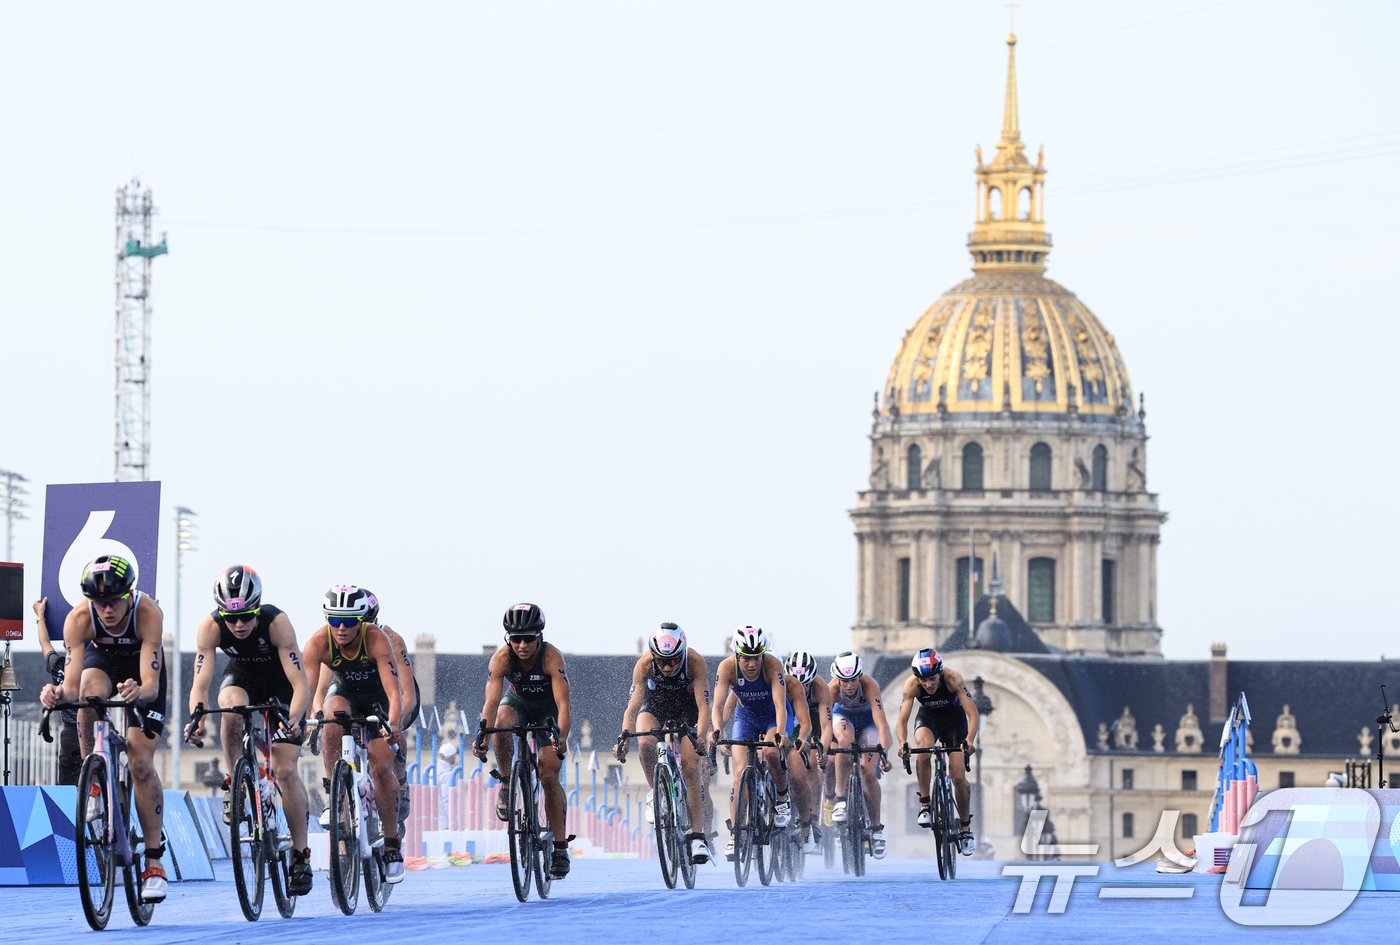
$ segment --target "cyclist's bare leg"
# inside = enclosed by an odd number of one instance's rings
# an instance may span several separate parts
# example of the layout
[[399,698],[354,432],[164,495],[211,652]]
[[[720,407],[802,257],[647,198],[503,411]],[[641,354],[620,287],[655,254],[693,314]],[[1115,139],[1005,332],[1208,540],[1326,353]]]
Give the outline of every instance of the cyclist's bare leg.
[[[153,761],[158,740],[150,738],[137,727],[129,727],[126,731],[128,764],[138,816],[141,823],[146,849],[158,848],[161,843],[163,819],[163,796],[161,782]],[[160,866],[160,858],[148,858],[147,866]]]
[[[351,714],[349,702],[344,696],[335,695],[327,698],[324,702],[322,711],[325,719],[322,729],[322,754],[326,780],[330,779],[336,763],[342,756],[342,739],[344,732],[344,727],[331,720],[337,712]],[[327,803],[330,804],[330,797],[326,797]]]
[[[778,748],[763,748],[763,754],[770,777],[778,794],[782,795],[788,792],[788,779],[780,764],[780,757]],[[764,740],[774,742],[777,731],[776,727],[769,729],[765,735]]]
[[389,841],[398,838],[398,781],[394,771],[394,749],[384,737],[372,739],[369,743],[370,769],[374,784],[376,804],[384,837]]
[[[921,754],[914,757],[919,797],[929,799],[933,763],[931,754]],[[920,727],[915,730],[915,746],[921,748],[930,748],[934,746],[934,736],[931,730],[925,727]]]
[[272,746],[272,761],[277,782],[281,791],[283,810],[289,826],[294,849],[303,850],[307,845],[307,816],[308,799],[305,785],[297,771],[297,765],[300,754],[300,746],[288,743],[277,743]]
[[[104,700],[110,698],[113,690],[112,682],[104,671],[94,668],[88,668],[83,671],[80,682],[80,698],[96,697]],[[94,724],[98,715],[91,709],[78,709],[78,729],[81,755],[85,758],[93,752],[95,744]]]
[[955,802],[957,807],[962,826],[966,827],[970,822],[971,818],[970,795],[970,786],[967,778],[965,757],[960,751],[947,755],[949,775],[952,783]]
[[[836,794],[842,795],[846,785],[852,756],[845,754],[837,754],[834,759]],[[843,749],[847,749],[852,746],[854,739],[854,731],[850,723],[843,718],[835,719],[833,733],[838,746]]]
[[[493,739],[496,768],[504,782],[508,783],[513,759],[513,735],[508,732],[494,734]],[[491,723],[491,727],[512,727],[519,724],[518,715],[513,707],[506,705],[500,705],[497,711],[495,720]]]
[[794,821],[799,822],[806,822],[811,816],[808,772],[803,768],[800,754],[794,750],[789,752],[787,757],[790,787],[796,810]]
[[712,771],[708,756],[702,756],[698,759],[697,770],[697,777],[700,787],[701,819],[703,829],[707,836],[713,831],[713,821],[714,815],[713,798],[709,787]]
[[[876,756],[872,754],[861,755],[861,772],[867,807],[870,813],[870,823],[875,824],[883,823],[880,817],[881,797],[877,769],[879,763]],[[873,727],[863,733],[862,744],[869,746],[879,745],[878,734]]]
[[551,746],[546,744],[540,747],[537,754],[537,760],[540,784],[543,789],[549,827],[556,839],[562,843],[565,836],[565,793],[560,777],[563,762]]
[[732,778],[729,804],[731,824],[734,820],[736,815],[737,795],[737,789],[741,775],[748,761],[748,748],[741,746],[731,746],[731,758],[730,762],[732,774]]
[[[221,740],[226,767],[226,773],[230,778],[242,751],[242,745],[244,722],[241,716],[233,713],[226,713],[221,716]],[[220,689],[218,696],[218,707],[229,708],[249,705],[248,693],[241,687],[229,685]]]
[[[658,755],[657,750],[657,739],[651,736],[639,736],[637,741],[641,765],[649,788],[654,789],[654,773]],[[635,730],[640,731],[647,731],[658,727],[658,722],[650,712],[641,712],[637,718]]]
[[699,756],[688,738],[680,738],[680,759],[682,774],[686,787],[689,818],[692,830],[699,830],[703,815],[702,788],[700,774],[701,762]]

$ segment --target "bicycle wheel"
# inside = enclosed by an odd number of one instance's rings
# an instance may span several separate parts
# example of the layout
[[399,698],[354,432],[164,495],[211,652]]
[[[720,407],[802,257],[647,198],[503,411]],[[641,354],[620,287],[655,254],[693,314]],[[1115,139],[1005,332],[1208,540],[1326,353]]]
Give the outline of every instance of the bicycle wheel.
[[789,831],[788,861],[789,865],[789,881],[794,882],[800,881],[805,873],[806,854],[804,850],[804,843],[801,827]]
[[941,825],[937,839],[940,878],[946,880],[955,879],[957,858],[959,854],[960,838],[960,827],[947,776],[939,779],[937,791],[938,816],[937,823]]
[[257,787],[252,766],[246,757],[241,757],[236,764],[231,779],[231,808],[232,820],[230,826],[231,863],[240,907],[247,921],[258,921],[263,904],[266,855],[255,805]]
[[531,886],[533,846],[532,823],[533,787],[526,762],[518,757],[513,763],[509,785],[510,818],[508,822],[508,828],[512,882],[517,899],[523,903],[527,900]]
[[551,865],[554,835],[552,831],[547,830],[548,814],[546,796],[539,782],[538,768],[531,767],[531,780],[534,791],[535,803],[532,808],[533,813],[530,833],[533,851],[533,865],[537,895],[541,899],[548,899],[552,886]]
[[268,876],[278,911],[282,917],[289,918],[295,913],[296,897],[289,894],[289,877],[291,858],[290,849],[282,849],[278,820],[272,807],[264,807],[264,817],[263,832],[265,856]]
[[108,791],[106,759],[95,754],[87,757],[82,764],[78,787],[75,839],[80,895],[85,916],[92,930],[104,930],[109,920],[114,892],[115,874],[115,858],[112,843],[107,839],[113,813]]
[[123,784],[120,789],[122,802],[121,807],[125,817],[132,818],[127,822],[128,846],[131,856],[131,862],[122,866],[126,898],[130,914],[135,924],[144,927],[150,923],[156,903],[142,900],[141,862],[142,857],[137,847],[141,844],[140,825],[130,801],[131,788]]
[[681,855],[677,843],[677,837],[674,787],[669,767],[663,762],[656,765],[653,790],[654,832],[661,875],[667,888],[675,889]]
[[853,763],[848,780],[847,803],[847,829],[846,840],[850,850],[851,873],[859,878],[865,874],[865,810],[862,779],[859,763],[860,756],[856,754],[853,758]]
[[740,888],[745,886],[749,877],[752,853],[755,848],[757,815],[756,773],[750,764],[742,773],[736,797],[736,805],[733,826],[735,879]]
[[362,865],[366,898],[373,912],[381,912],[387,904],[394,885],[387,882],[384,858],[384,847],[381,836],[370,837],[370,855],[362,858]]
[[753,846],[761,885],[768,886],[772,883],[776,872],[778,840],[780,831],[773,826],[773,812],[775,801],[775,792],[771,780],[765,777],[757,794],[758,800],[756,823],[758,830],[758,838]]
[[687,889],[694,889],[696,880],[696,868],[691,859],[689,842],[687,836],[692,827],[687,798],[687,789],[682,772],[673,768],[670,773],[675,789],[672,805],[676,818],[675,836],[681,875]]
[[330,793],[329,846],[330,883],[333,902],[346,915],[352,915],[356,910],[358,902],[360,859],[358,824],[355,813],[354,778],[350,765],[342,757],[333,768]]

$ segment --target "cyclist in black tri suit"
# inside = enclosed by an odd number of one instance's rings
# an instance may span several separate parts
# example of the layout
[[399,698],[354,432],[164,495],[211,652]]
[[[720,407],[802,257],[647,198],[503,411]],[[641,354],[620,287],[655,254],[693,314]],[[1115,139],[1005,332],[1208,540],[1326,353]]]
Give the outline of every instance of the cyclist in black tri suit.
[[394,758],[400,730],[400,686],[393,646],[378,626],[364,620],[370,609],[370,595],[356,585],[338,585],[328,590],[324,596],[325,632],[316,631],[309,640],[304,654],[308,678],[319,678],[322,666],[328,666],[334,676],[323,698],[313,699],[313,710],[323,719],[322,752],[326,775],[323,783],[329,797],[331,772],[341,757],[343,728],[332,720],[336,711],[359,717],[376,716],[386,731],[366,726],[370,769],[384,841],[385,878],[388,883],[401,883],[405,873],[398,826],[399,784],[394,772]]
[[[63,688],[50,684],[42,688],[39,701],[48,709],[60,701],[73,701],[94,696],[104,699],[116,698],[135,703],[128,712],[127,753],[137,811],[144,837],[147,868],[141,873],[143,901],[162,901],[167,895],[167,878],[162,866],[163,793],[153,759],[168,709],[166,672],[162,648],[163,616],[158,604],[135,588],[137,573],[134,563],[117,555],[103,555],[87,565],[82,573],[81,590],[88,603],[73,608],[64,622],[65,670]],[[93,752],[95,714],[88,708],[78,711],[79,740],[84,758]]]
[[[545,795],[548,823],[555,839],[549,874],[557,880],[567,875],[571,865],[565,829],[565,795],[560,778],[570,725],[570,697],[564,659],[558,648],[542,640],[546,619],[537,604],[519,602],[504,613],[503,622],[507,642],[490,659],[480,727],[506,727],[554,720],[559,735],[553,748],[538,752],[539,780]],[[498,773],[508,779],[513,759],[514,743],[509,733],[498,733],[493,740]],[[497,803],[497,815],[503,821],[510,819],[508,781],[501,786]],[[472,751],[484,761],[487,753],[484,735],[478,735]]]
[[814,657],[806,651],[794,651],[784,663],[790,680],[802,688],[812,731],[795,731],[795,740],[806,739],[817,752],[816,763],[809,769],[788,765],[796,783],[801,782],[806,790],[797,792],[804,831],[804,853],[815,853],[819,849],[817,833],[817,812],[821,810],[821,798],[824,779],[822,771],[826,763],[824,749],[833,742],[832,719],[832,698],[829,686],[818,674]]
[[[228,658],[218,695],[218,706],[224,708],[277,702],[285,718],[272,736],[271,760],[294,846],[287,892],[296,896],[307,895],[313,886],[307,841],[307,792],[297,767],[304,736],[303,723],[311,696],[295,633],[287,615],[275,606],[261,602],[262,582],[255,570],[242,564],[221,571],[214,589],[215,609],[203,618],[197,631],[194,673],[188,703],[192,719],[196,706],[208,704],[218,650]],[[230,776],[241,754],[243,719],[234,713],[221,716],[221,743]],[[224,822],[232,822],[230,780],[226,775],[223,788]],[[185,738],[197,744],[205,733],[202,718],[190,724]]]
[[[692,829],[686,838],[691,863],[702,864],[709,861],[710,853],[706,837],[713,806],[707,802],[706,778],[702,776],[703,760],[710,730],[708,671],[704,658],[689,646],[684,631],[675,624],[667,622],[659,625],[649,637],[649,653],[639,657],[634,667],[629,700],[622,722],[622,729],[648,731],[671,721],[681,721],[697,733],[695,746],[686,738],[680,739],[680,764],[686,787],[686,798]],[[646,799],[645,818],[650,823],[654,822],[653,794],[657,750],[655,737],[643,736],[637,740],[642,766],[650,789]],[[625,764],[629,743],[621,740],[614,749],[615,756]]]
[[[414,673],[411,655],[402,636],[391,627],[379,621],[380,602],[376,595],[365,589],[370,599],[370,609],[366,616],[366,622],[376,624],[389,638],[398,663],[402,706],[400,734],[405,736],[409,729],[417,722],[421,705],[421,690]],[[400,785],[399,834],[404,835],[409,814],[411,797],[408,785],[406,756],[403,742],[401,739],[395,754],[395,773]],[[323,669],[323,681],[327,670]]]
[[[903,687],[899,723],[901,757],[907,759],[909,747],[907,739],[908,722],[915,702],[920,706],[916,719],[915,737],[918,747],[932,747],[936,742],[946,748],[963,750],[947,756],[949,775],[961,821],[960,852],[969,856],[976,851],[971,828],[970,789],[966,774],[966,759],[974,753],[979,720],[977,709],[961,675],[943,664],[941,656],[930,647],[919,651],[911,660],[911,676]],[[926,828],[931,824],[930,795],[932,763],[930,754],[920,754],[916,763],[919,797],[918,825]]]

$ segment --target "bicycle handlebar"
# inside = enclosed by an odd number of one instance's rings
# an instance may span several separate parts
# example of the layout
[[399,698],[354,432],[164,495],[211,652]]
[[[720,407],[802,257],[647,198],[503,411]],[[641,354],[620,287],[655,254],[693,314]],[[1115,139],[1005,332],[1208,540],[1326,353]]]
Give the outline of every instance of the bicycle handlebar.
[[278,713],[280,717],[285,718],[282,705],[274,702],[254,705],[208,708],[199,702],[191,713],[189,720],[181,734],[184,740],[197,747],[204,747],[202,740],[191,739],[190,734],[195,726],[205,715],[225,714],[230,713],[240,715],[244,720],[246,724],[255,713],[274,711]]
[[966,752],[961,748],[949,748],[939,745],[928,747],[906,747],[901,753],[903,757],[903,764],[907,774],[912,772],[909,756],[916,754],[939,754],[948,755],[957,752]]
[[40,728],[40,734],[46,743],[53,743],[53,738],[50,730],[49,719],[53,712],[71,709],[91,709],[95,711],[108,708],[129,708],[135,705],[135,701],[105,699],[97,696],[91,696],[84,699],[73,701],[63,701],[55,703],[52,707],[43,710]]

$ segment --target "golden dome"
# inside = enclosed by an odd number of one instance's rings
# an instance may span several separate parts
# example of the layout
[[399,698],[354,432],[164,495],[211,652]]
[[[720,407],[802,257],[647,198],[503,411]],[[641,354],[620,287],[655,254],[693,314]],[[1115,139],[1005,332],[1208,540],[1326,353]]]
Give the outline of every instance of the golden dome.
[[1019,130],[1015,65],[1015,36],[1010,37],[1002,135],[994,159],[986,164],[977,150],[977,221],[968,241],[975,275],[950,291],[929,308],[905,335],[885,385],[885,412],[894,417],[928,414],[1004,413],[1067,414],[1114,417],[1132,413],[1133,396],[1128,373],[1111,335],[1073,293],[1043,276],[1051,244],[1043,217],[1045,169],[1042,150],[1033,166],[1027,158]]
[[1088,308],[1064,287],[1034,272],[980,272],[945,294],[924,313],[905,336],[891,368],[885,389],[886,411],[899,416],[973,412],[1052,413],[1115,417],[1132,411],[1133,395],[1129,376],[1113,338]]

